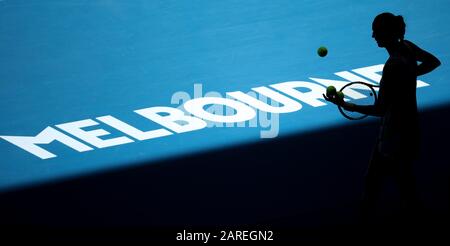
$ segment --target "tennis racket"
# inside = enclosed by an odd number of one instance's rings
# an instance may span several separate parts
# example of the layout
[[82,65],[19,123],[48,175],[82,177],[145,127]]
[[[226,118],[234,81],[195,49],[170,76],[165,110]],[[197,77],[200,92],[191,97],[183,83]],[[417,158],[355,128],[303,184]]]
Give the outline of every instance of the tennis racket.
[[[371,84],[364,82],[357,81],[349,83],[344,86],[339,90],[347,97],[343,100],[349,101],[348,97],[351,98],[351,102],[360,105],[375,105],[378,99],[376,91],[378,90],[379,86],[377,85]],[[338,106],[340,113],[346,118],[350,120],[360,120],[366,118],[368,115],[357,112],[352,112],[346,110],[340,106]]]

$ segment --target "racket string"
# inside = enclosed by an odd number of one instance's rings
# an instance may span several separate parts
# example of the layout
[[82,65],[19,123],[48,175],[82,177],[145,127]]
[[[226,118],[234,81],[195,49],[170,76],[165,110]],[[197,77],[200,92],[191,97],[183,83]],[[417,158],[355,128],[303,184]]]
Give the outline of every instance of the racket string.
[[[377,96],[376,92],[374,88],[379,87],[379,86],[363,82],[351,82],[342,87],[340,91],[342,91],[347,99],[351,99],[349,101],[358,105],[375,105],[377,100]],[[359,120],[367,117],[368,115],[364,114],[354,111],[348,111],[339,106],[339,110],[344,117],[351,120]],[[349,96],[354,96],[352,97]]]

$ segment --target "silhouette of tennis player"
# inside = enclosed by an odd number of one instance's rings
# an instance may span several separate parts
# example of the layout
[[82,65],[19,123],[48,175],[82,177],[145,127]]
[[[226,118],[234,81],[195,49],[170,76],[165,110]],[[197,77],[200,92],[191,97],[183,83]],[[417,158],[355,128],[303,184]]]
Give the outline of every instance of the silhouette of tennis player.
[[362,215],[363,221],[367,221],[375,211],[376,200],[381,190],[383,176],[391,175],[394,177],[399,188],[403,212],[412,217],[417,210],[419,203],[415,188],[415,181],[413,173],[413,162],[418,157],[420,141],[420,131],[416,98],[417,76],[425,74],[430,72],[440,65],[440,61],[436,57],[420,48],[411,42],[404,39],[406,25],[402,16],[396,16],[391,13],[383,13],[376,16],[372,24],[373,33],[372,37],[376,40],[378,46],[387,50],[389,57],[384,66],[378,95],[379,99],[375,105],[364,106],[346,102],[337,98],[331,98],[325,97],[325,99],[342,107],[346,110],[381,117],[381,125],[378,138],[372,154],[365,180],[365,189],[362,204]]

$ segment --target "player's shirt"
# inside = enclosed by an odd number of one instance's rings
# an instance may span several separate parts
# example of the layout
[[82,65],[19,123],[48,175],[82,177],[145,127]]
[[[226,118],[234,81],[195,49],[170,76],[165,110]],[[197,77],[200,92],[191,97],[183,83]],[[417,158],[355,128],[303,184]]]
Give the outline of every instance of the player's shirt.
[[417,108],[416,94],[417,78],[416,74],[417,62],[415,58],[407,51],[406,45],[400,55],[393,55],[387,61],[384,67],[379,93],[379,105],[384,112],[381,122],[381,128],[379,134],[378,149],[383,155],[390,156],[404,156],[417,157],[419,149],[419,122]]

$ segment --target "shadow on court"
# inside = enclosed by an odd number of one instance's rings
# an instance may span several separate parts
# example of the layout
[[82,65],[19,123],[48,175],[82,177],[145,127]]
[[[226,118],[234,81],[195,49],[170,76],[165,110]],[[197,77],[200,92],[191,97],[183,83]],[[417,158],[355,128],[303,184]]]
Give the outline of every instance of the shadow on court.
[[[328,240],[337,236],[357,239],[362,230],[358,223],[358,211],[363,185],[363,179],[378,130],[378,119],[369,122],[354,124],[254,143],[181,158],[145,164],[136,167],[93,175],[56,183],[0,194],[0,224],[4,232],[19,232],[25,235],[32,234],[34,238],[55,239],[148,239],[160,239],[175,240],[176,233],[185,229],[194,232],[227,230],[231,228],[241,230],[273,230],[275,239],[286,240]],[[425,205],[424,214],[415,219],[414,230],[423,232],[433,227],[434,233],[448,227],[449,211],[450,168],[448,158],[450,105],[421,112],[423,148],[421,159],[416,163],[418,191]],[[386,187],[380,202],[375,227],[382,230],[394,229],[402,226],[402,218],[398,216],[400,209],[397,191],[390,180],[386,180]]]

